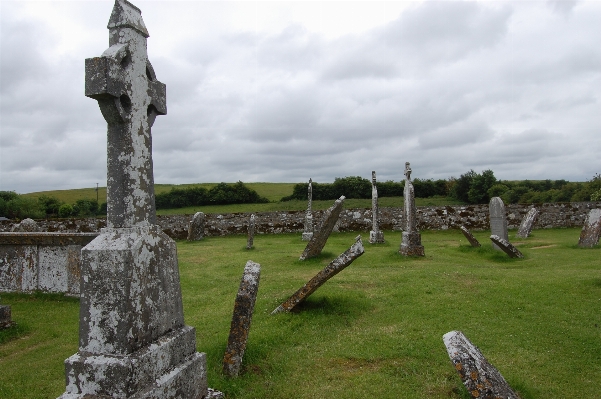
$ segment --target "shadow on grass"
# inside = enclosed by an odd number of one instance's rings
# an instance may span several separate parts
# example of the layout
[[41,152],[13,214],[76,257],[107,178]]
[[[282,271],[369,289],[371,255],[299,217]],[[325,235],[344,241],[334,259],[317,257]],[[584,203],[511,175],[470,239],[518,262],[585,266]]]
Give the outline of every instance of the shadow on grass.
[[8,328],[0,330],[0,345],[8,342],[17,338],[24,336],[29,333],[30,330],[28,326],[21,323],[17,323],[13,322],[13,324]]
[[304,313],[307,317],[324,316],[344,316],[347,318],[357,318],[364,312],[369,310],[372,306],[369,301],[359,297],[343,296],[311,296],[296,306],[291,312],[295,314]]
[[[493,249],[491,245],[484,245],[480,247],[473,247],[470,245],[460,245],[456,250],[461,253],[466,254],[473,255],[473,259],[482,258],[482,259],[497,263],[503,263],[507,264],[518,263],[529,258],[525,253],[523,258],[510,258],[505,252],[498,250]],[[524,265],[518,265],[521,267]]]

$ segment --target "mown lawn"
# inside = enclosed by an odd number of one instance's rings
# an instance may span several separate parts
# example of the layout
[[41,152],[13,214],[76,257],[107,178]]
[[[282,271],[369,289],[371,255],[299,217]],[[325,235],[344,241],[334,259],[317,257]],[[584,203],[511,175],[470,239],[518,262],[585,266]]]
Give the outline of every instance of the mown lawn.
[[[468,398],[446,352],[441,336],[450,330],[461,330],[475,343],[523,398],[598,398],[601,391],[601,249],[578,249],[579,229],[536,230],[529,239],[517,239],[513,230],[509,238],[525,254],[525,259],[512,259],[490,248],[489,232],[473,232],[484,246],[472,249],[458,230],[421,232],[426,258],[405,258],[397,254],[401,233],[385,231],[386,244],[374,245],[367,243],[368,234],[362,232],[366,253],[319,289],[297,313],[270,315],[271,311],[351,244],[358,233],[333,233],[319,258],[302,262],[297,260],[305,245],[298,234],[255,236],[255,250],[245,250],[246,236],[211,237],[195,243],[178,242],[180,268],[186,323],[197,328],[197,349],[207,353],[209,386],[223,391],[230,398]],[[63,360],[77,351],[78,300],[58,296],[2,294],[2,304],[10,304],[19,329],[16,337],[0,344],[0,398],[55,398],[64,391]],[[262,264],[261,283],[241,377],[229,380],[221,376],[222,358],[227,343],[233,303],[244,266],[249,259]]]

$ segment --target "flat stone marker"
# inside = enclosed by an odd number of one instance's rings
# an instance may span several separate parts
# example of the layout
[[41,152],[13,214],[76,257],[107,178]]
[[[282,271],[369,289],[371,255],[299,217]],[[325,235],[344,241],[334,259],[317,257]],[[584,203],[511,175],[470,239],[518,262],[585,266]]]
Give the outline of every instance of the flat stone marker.
[[600,236],[601,230],[601,209],[593,209],[589,211],[587,219],[584,225],[579,238],[578,246],[588,248],[592,247],[598,244]]
[[506,240],[496,235],[491,235],[490,238],[493,243],[504,252],[511,258],[523,258],[523,254],[519,250]]
[[350,248],[335,259],[288,299],[273,311],[272,314],[276,314],[282,312],[289,312],[308,297],[327,281],[352,263],[353,261],[364,253],[364,248],[361,240],[361,236],[357,236],[356,241]]
[[302,234],[302,241],[310,241],[313,236],[314,232],[312,212],[312,180],[310,177],[308,188],[308,205],[306,213],[305,221],[304,226],[304,230]]
[[259,285],[260,275],[260,265],[249,260],[246,265],[235,302],[233,314],[227,348],[223,360],[223,373],[228,376],[233,377],[238,376],[241,366],[245,350],[250,329],[253,312]]
[[185,325],[175,242],[164,233],[156,223],[152,158],[151,129],[156,116],[166,114],[166,86],[158,81],[147,56],[147,31],[138,8],[124,0],[116,0],[108,25],[110,47],[99,57],[85,60],[85,95],[97,100],[108,126],[107,193],[107,228],[81,251],[81,278],[79,351],[65,361],[66,390],[61,399],[114,397],[138,399],[201,398],[207,395],[206,354],[196,352],[196,329]]
[[471,343],[463,333],[459,331],[451,331],[443,336],[443,340],[449,356],[465,386],[473,398],[484,399],[521,399],[512,389],[497,369],[489,363],[477,347]]
[[189,224],[187,240],[192,241],[202,240],[204,238],[205,218],[205,214],[202,212],[196,212],[193,217]]
[[524,238],[529,237],[536,219],[538,218],[539,212],[536,208],[531,208],[528,212],[524,217],[521,223],[517,233],[517,237]]
[[0,330],[3,329],[10,327],[12,324],[11,311],[11,307],[7,305],[0,305]]
[[247,244],[246,249],[252,249],[253,247],[254,242],[255,226],[255,215],[253,214],[252,213],[249,219],[248,229],[247,240]]
[[411,172],[410,163],[406,161],[405,166],[404,209],[404,226],[402,234],[402,240],[399,253],[405,256],[425,256],[424,248],[421,242],[421,235],[417,228],[417,212],[415,202],[414,188],[411,179]]
[[335,201],[334,205],[327,210],[324,215],[324,220],[320,228],[314,234],[300,257],[300,261],[317,256],[321,253],[334,227],[338,220],[343,207],[343,203],[346,197],[342,196],[337,200]]
[[385,243],[383,232],[379,228],[378,219],[379,215],[378,196],[377,188],[376,183],[376,172],[372,170],[372,230],[370,231],[370,235],[369,242],[372,244],[381,243]]
[[[505,205],[500,197],[492,197],[489,203],[489,213],[491,234],[498,236],[508,241],[508,232]],[[493,242],[493,248],[497,250],[501,250],[502,249]]]
[[481,245],[479,242],[472,234],[468,229],[463,226],[460,226],[460,229],[463,234],[470,243],[472,247],[480,247]]

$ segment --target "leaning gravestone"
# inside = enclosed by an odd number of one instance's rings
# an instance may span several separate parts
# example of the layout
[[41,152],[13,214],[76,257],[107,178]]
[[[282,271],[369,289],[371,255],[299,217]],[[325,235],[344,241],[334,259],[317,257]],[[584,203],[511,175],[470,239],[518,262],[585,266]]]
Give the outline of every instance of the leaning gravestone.
[[594,209],[590,210],[586,221],[581,232],[578,244],[579,247],[586,247],[590,248],[598,244],[601,232],[601,209]]
[[204,236],[205,216],[203,212],[196,212],[193,217],[189,224],[187,240],[190,241],[202,240]]
[[308,186],[308,205],[306,213],[305,221],[304,226],[304,230],[302,234],[302,241],[310,241],[314,234],[313,230],[312,209],[312,179],[310,178]]
[[523,254],[514,246],[508,241],[496,235],[491,235],[490,238],[493,244],[495,245],[508,255],[511,258],[523,258]]
[[350,248],[331,262],[328,265],[282,304],[275,309],[271,314],[276,314],[282,312],[289,312],[300,303],[302,302],[314,292],[328,280],[337,274],[352,263],[353,261],[364,253],[364,248],[361,240],[361,236],[357,236],[356,241]]
[[166,114],[166,86],[158,81],[147,56],[147,30],[142,19],[140,10],[125,0],[116,0],[108,25],[110,46],[101,57],[86,59],[85,95],[97,100],[108,127],[107,228],[81,251],[81,281],[79,351],[65,361],[66,377],[66,390],[61,399],[86,398],[204,398],[208,393],[206,378],[206,355],[196,352],[195,329],[185,325],[175,242],[165,234],[156,223],[151,145],[151,128],[156,116]]
[[481,245],[479,242],[468,229],[463,226],[460,226],[460,229],[463,234],[470,243],[472,247],[480,247]]
[[379,214],[378,199],[378,195],[376,183],[376,172],[372,170],[372,230],[370,231],[370,235],[369,242],[372,244],[385,242],[383,232],[379,229],[378,218]]
[[470,342],[461,331],[451,331],[443,336],[443,341],[445,345],[449,356],[455,368],[472,398],[485,399],[519,399],[519,397],[512,389],[497,369],[489,363],[477,347]]
[[[491,235],[495,235],[500,237],[507,241],[508,241],[508,232],[506,215],[504,203],[500,197],[492,197],[489,203],[489,211],[490,223]],[[500,247],[493,243],[493,248],[497,250],[501,250]]]
[[528,238],[532,230],[534,224],[540,212],[535,208],[531,208],[528,212],[524,217],[521,223],[517,233],[517,237],[524,238]]
[[338,200],[335,201],[334,205],[327,210],[324,215],[324,220],[316,233],[314,233],[311,239],[300,257],[300,261],[317,256],[321,253],[334,227],[338,221],[340,214],[342,210],[345,197],[341,196]]
[[417,228],[417,212],[415,202],[415,197],[414,188],[411,179],[411,172],[410,163],[406,161],[405,168],[404,207],[404,228],[402,234],[402,240],[399,252],[400,253],[405,256],[425,256],[424,248],[421,242],[421,235]]
[[255,215],[251,213],[249,220],[247,236],[247,244],[246,249],[251,249],[253,248],[255,229]]

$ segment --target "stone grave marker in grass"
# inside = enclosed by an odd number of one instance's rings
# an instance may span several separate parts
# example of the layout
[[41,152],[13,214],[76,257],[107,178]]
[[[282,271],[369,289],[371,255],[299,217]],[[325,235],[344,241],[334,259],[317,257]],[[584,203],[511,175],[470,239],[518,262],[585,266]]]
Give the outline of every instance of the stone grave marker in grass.
[[345,197],[341,196],[325,213],[323,222],[316,232],[312,236],[299,260],[303,260],[317,256],[321,253],[334,227],[338,221],[340,214],[342,210]]
[[460,229],[463,234],[466,238],[472,247],[480,247],[481,245],[479,242],[467,228],[463,226],[460,226]]
[[417,228],[417,212],[415,202],[415,197],[414,188],[411,179],[411,172],[410,163],[406,161],[405,168],[404,207],[404,225],[401,246],[398,252],[405,256],[425,256],[424,248],[421,242],[421,235]]
[[379,214],[378,199],[378,195],[376,183],[376,172],[372,170],[372,229],[370,232],[370,236],[369,241],[371,244],[380,243],[384,243],[384,236],[383,232],[379,228],[379,223],[378,218]]
[[535,222],[538,217],[539,213],[537,209],[533,207],[528,212],[524,217],[518,229],[517,236],[521,238],[525,238],[529,237]]
[[[508,241],[508,231],[505,207],[504,203],[500,197],[492,197],[489,203],[489,214],[491,234],[499,237],[507,241]],[[499,250],[503,250],[493,241],[492,245],[494,249]]]
[[313,230],[312,204],[312,179],[310,178],[308,186],[308,202],[305,219],[304,225],[304,229],[302,235],[302,241],[310,241],[313,236],[314,231]]
[[202,240],[204,238],[205,216],[204,212],[196,212],[193,217],[189,224],[187,240],[190,241]]
[[254,242],[255,226],[255,215],[251,213],[249,220],[247,236],[247,244],[246,249],[252,249],[253,247]]
[[598,244],[600,236],[601,230],[601,209],[593,209],[589,211],[585,224],[582,229],[579,240],[578,245],[580,247],[589,248],[594,246]]
[[523,258],[523,254],[514,246],[508,241],[496,235],[491,235],[490,238],[493,244],[495,245],[508,255],[511,258]]

